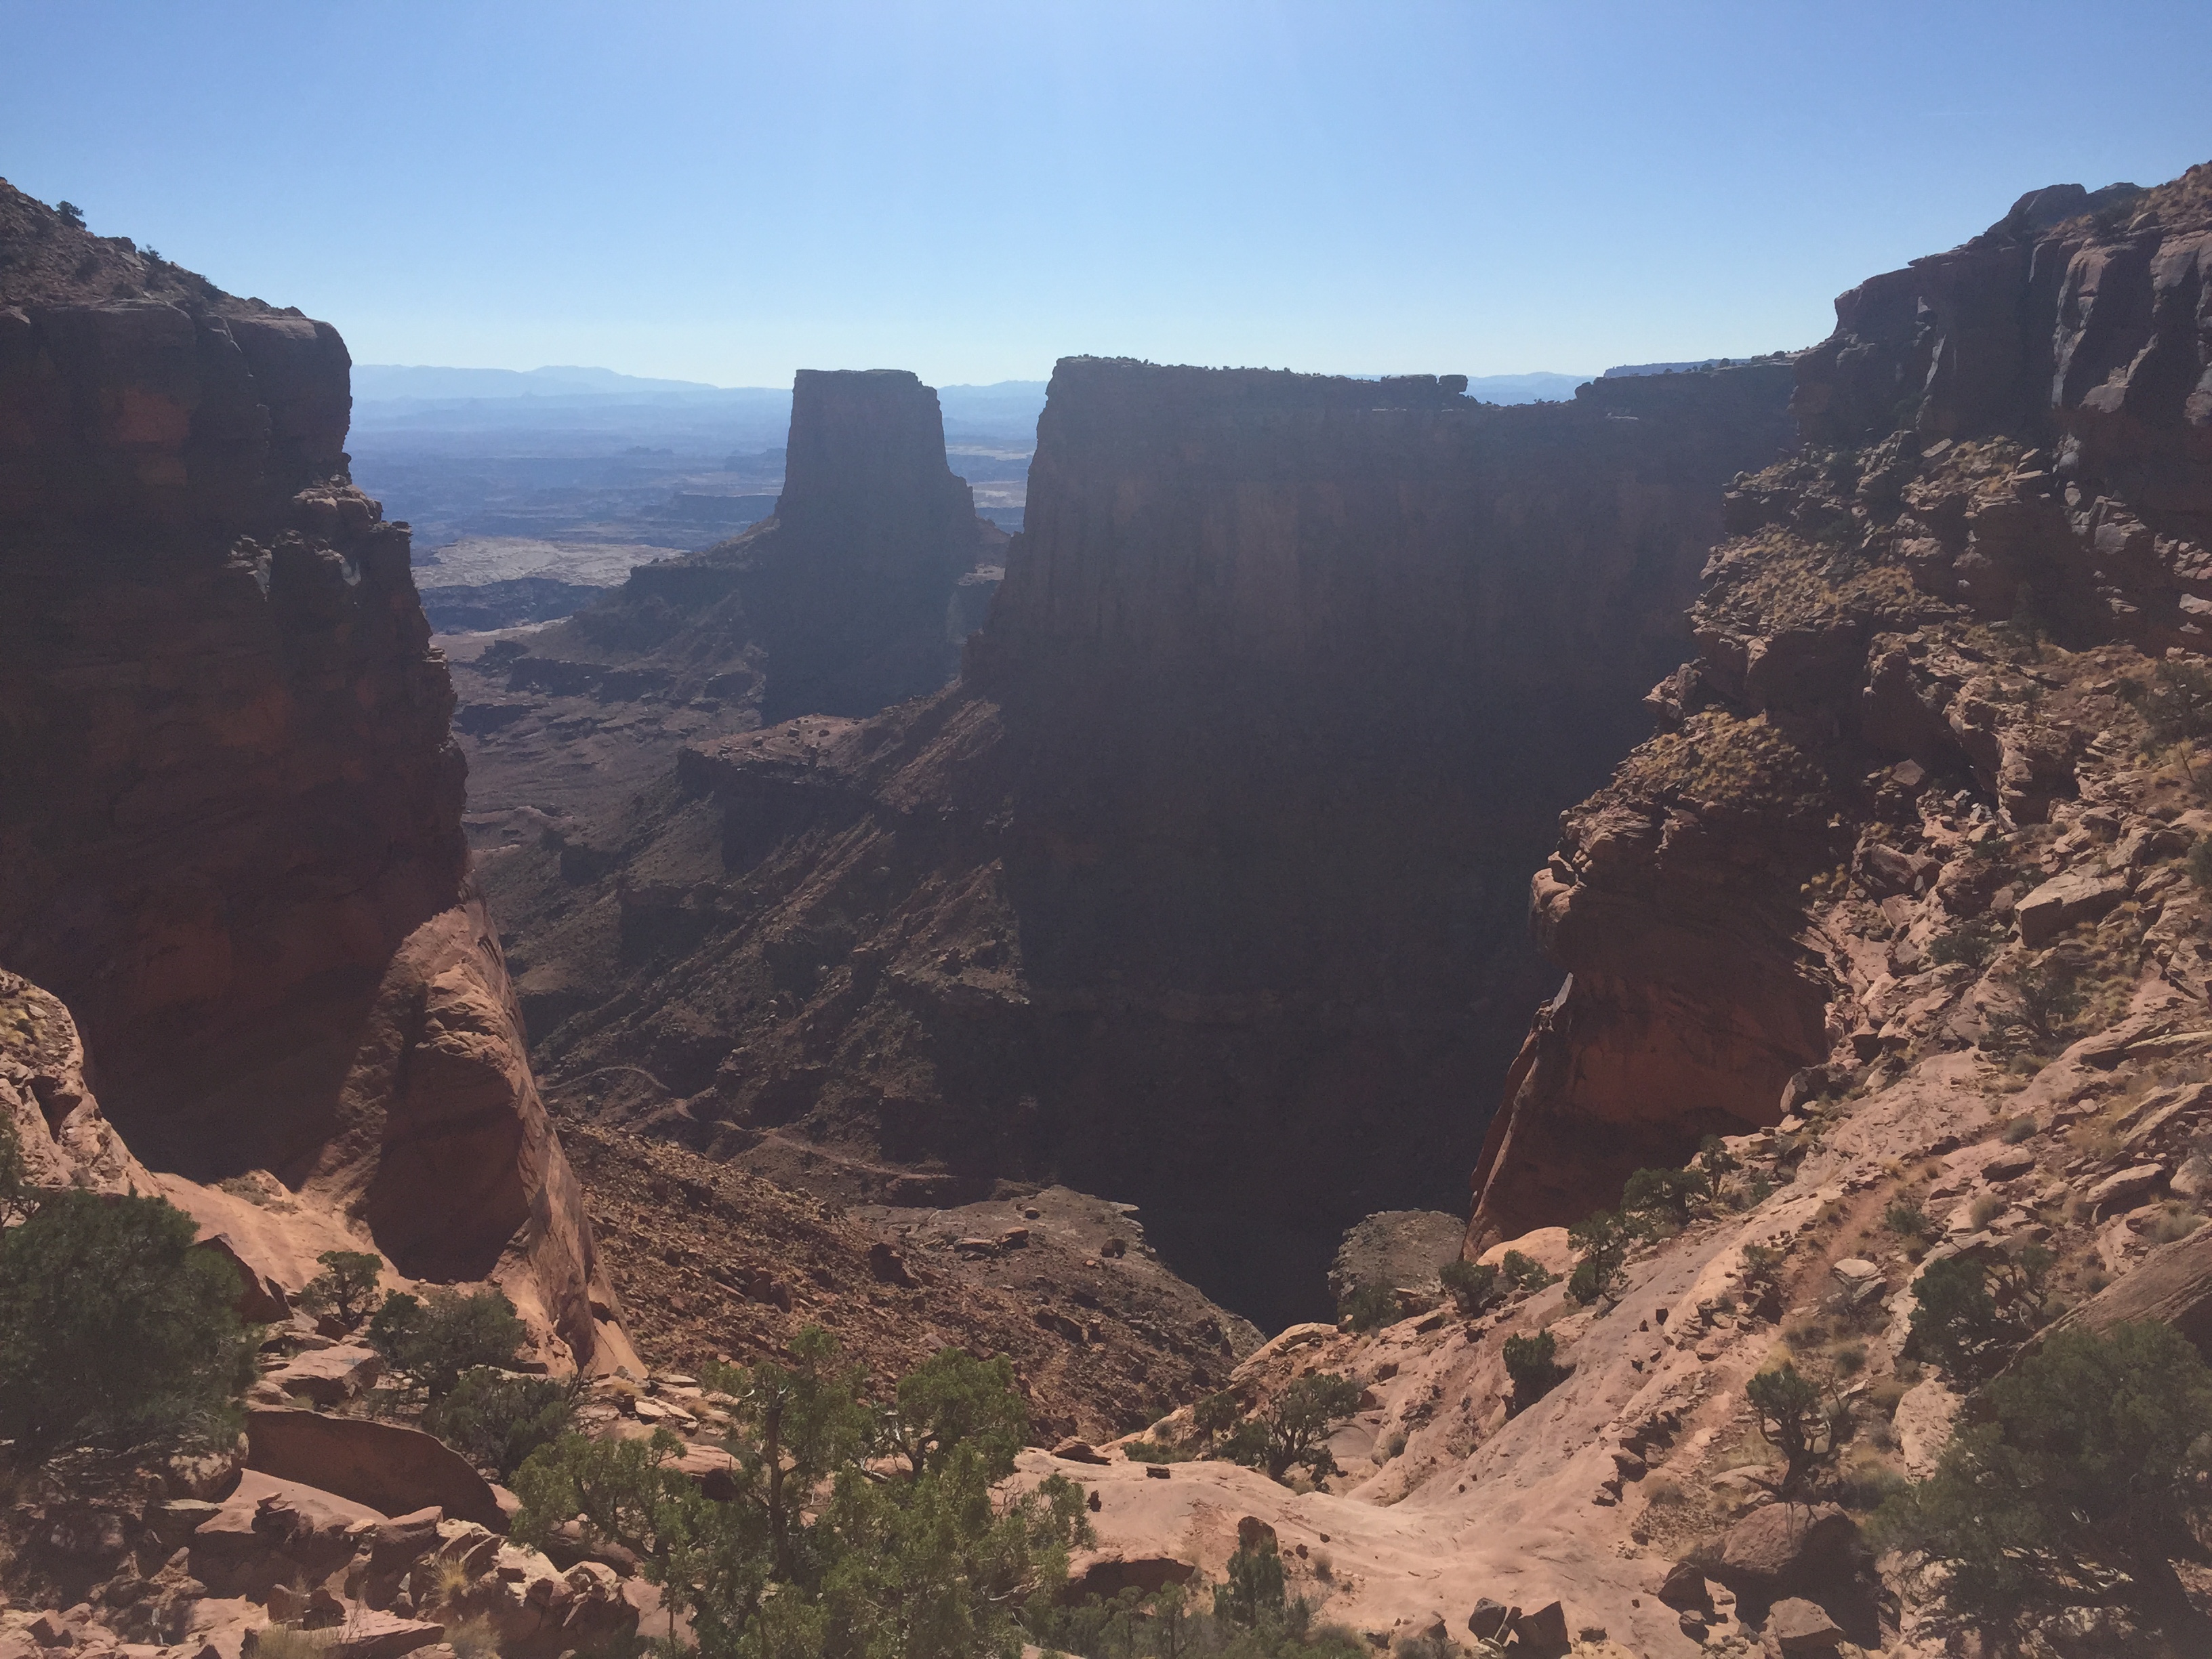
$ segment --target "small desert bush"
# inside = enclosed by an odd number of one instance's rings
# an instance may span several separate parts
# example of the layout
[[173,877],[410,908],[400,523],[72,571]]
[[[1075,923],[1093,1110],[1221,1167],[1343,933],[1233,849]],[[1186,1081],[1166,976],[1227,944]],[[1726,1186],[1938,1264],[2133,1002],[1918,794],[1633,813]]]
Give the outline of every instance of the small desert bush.
[[1457,1260],[1445,1263],[1439,1271],[1440,1280],[1462,1315],[1478,1312],[1498,1294],[1499,1269],[1494,1265],[1484,1265]]
[[1509,1337],[1502,1346],[1502,1360],[1515,1387],[1514,1407],[1516,1411],[1526,1408],[1559,1384],[1566,1374],[1555,1363],[1556,1342],[1550,1332],[1545,1331],[1532,1335]]
[[1935,1236],[1936,1226],[1916,1201],[1905,1197],[1892,1201],[1884,1213],[1883,1224],[1891,1232],[1905,1239],[1924,1241]]
[[1398,1316],[1397,1301],[1390,1287],[1370,1285],[1356,1286],[1339,1303],[1338,1322],[1358,1333],[1371,1332],[1394,1322]]
[[106,1196],[73,1189],[40,1196],[27,1218],[0,1234],[0,1434],[35,1461],[61,1448],[88,1445],[121,1449],[226,1437],[236,1431],[234,1401],[252,1376],[255,1339],[233,1312],[238,1280],[227,1260],[192,1246],[198,1225],[159,1198]]

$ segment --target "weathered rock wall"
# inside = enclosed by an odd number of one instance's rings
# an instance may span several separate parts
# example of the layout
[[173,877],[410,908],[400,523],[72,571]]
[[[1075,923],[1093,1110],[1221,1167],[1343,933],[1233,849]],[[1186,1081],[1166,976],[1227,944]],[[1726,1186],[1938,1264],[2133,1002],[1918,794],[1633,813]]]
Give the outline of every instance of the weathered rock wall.
[[585,1362],[621,1341],[575,1188],[538,1101],[495,932],[472,890],[459,823],[465,769],[447,731],[453,696],[411,585],[407,534],[345,479],[349,356],[330,325],[222,294],[199,279],[65,225],[37,203],[0,188],[0,558],[9,599],[0,623],[0,957],[67,1003],[96,1059],[105,1110],[146,1164],[204,1182],[261,1167],[357,1220],[406,1275],[501,1279]]
[[1453,1199],[1438,1146],[1473,1158],[1481,1099],[1511,1051],[1536,964],[1522,941],[1520,872],[1554,834],[1555,817],[1646,725],[1640,693],[1682,650],[1681,621],[1729,477],[1780,451],[1788,365],[1594,387],[1572,405],[1494,410],[1430,377],[1379,383],[1073,360],[1056,373],[1007,580],[958,687],[860,723],[816,717],[685,751],[683,798],[649,807],[617,846],[567,848],[559,882],[524,859],[499,877],[523,913],[524,991],[568,1018],[542,1047],[562,1087],[757,1159],[848,1155],[966,1178],[1047,1174],[1146,1204],[1152,1237],[1218,1295],[1273,1319],[1314,1306],[1340,1227],[1377,1207]]
[[[1636,1166],[1680,1164],[1704,1134],[1772,1123],[1815,1079],[1790,1081],[1806,1069],[1871,1060],[1890,1029],[1841,994],[1849,945],[1808,926],[1810,907],[1846,878],[1885,894],[1923,894],[1936,866],[1920,854],[1911,802],[1926,787],[1981,800],[2003,826],[2041,822],[2075,792],[2075,760],[2094,733],[2069,728],[2007,665],[2041,637],[2066,650],[2121,642],[2155,654],[2204,649],[2212,591],[2212,167],[2154,190],[2039,191],[1980,238],[1855,288],[1838,300],[1837,332],[1799,361],[1794,402],[1807,456],[1739,483],[1694,616],[1698,654],[1656,694],[1669,729],[1636,750],[1607,788],[1566,817],[1559,847],[1532,890],[1537,934],[1571,981],[1538,1017],[1478,1165],[1471,1248],[1612,1203]],[[1958,883],[1951,913],[1972,921],[1991,883]]]

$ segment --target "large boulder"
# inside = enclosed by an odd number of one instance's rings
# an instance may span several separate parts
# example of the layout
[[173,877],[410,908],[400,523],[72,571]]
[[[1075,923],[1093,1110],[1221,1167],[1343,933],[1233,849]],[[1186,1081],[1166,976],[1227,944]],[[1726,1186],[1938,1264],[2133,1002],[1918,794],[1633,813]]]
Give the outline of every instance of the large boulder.
[[192,1533],[189,1559],[191,1574],[222,1595],[249,1595],[260,1600],[276,1585],[295,1582],[319,1583],[352,1559],[357,1549],[357,1528],[366,1529],[386,1520],[386,1516],[369,1505],[328,1491],[249,1468],[228,1500]]
[[263,1381],[283,1393],[321,1407],[337,1405],[358,1395],[384,1373],[383,1357],[364,1346],[340,1344],[300,1354],[264,1376]]
[[2032,948],[2039,947],[2076,923],[2102,916],[2126,897],[2128,884],[2124,875],[2101,875],[2088,870],[2070,871],[2040,884],[2019,901],[2014,914],[2021,941]]
[[1857,1526],[1840,1507],[1831,1504],[1776,1504],[1759,1509],[1736,1524],[1725,1537],[1719,1560],[1709,1571],[1741,1596],[1766,1600],[1804,1589],[1848,1582],[1856,1577],[1864,1551]]
[[475,1522],[495,1532],[505,1532],[506,1518],[493,1487],[465,1459],[430,1434],[402,1425],[280,1408],[262,1408],[247,1413],[248,1468],[319,1487],[391,1515],[437,1506],[449,1517]]

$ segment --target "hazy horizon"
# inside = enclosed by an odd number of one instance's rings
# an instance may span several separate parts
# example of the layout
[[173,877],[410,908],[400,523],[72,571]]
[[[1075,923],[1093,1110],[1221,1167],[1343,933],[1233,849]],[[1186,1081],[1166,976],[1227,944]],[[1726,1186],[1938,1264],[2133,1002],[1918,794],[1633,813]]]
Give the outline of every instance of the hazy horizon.
[[623,374],[732,386],[786,386],[798,366],[896,364],[939,386],[1042,380],[1058,357],[1085,354],[1340,373],[1462,372],[1475,377],[1803,348],[1827,334],[1836,293],[1981,231],[2025,191],[2057,182],[2154,184],[2212,155],[2198,82],[2212,40],[2212,8],[2154,0],[2087,13],[2052,3],[1824,8],[1586,6],[1572,13],[1452,3],[1365,9],[1279,0],[1037,8],[990,3],[723,6],[686,0],[619,13],[574,3],[304,8],[249,0],[185,9],[134,0],[93,9],[0,0],[0,25],[27,74],[0,107],[0,174],[40,199],[76,202],[98,234],[129,236],[225,287],[331,320],[363,364],[603,365]]

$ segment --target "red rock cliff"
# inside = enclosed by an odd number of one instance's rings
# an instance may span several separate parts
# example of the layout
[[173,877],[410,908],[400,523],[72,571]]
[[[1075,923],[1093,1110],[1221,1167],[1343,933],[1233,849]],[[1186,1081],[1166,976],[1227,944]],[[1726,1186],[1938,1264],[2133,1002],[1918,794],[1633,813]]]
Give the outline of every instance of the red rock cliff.
[[411,584],[407,535],[346,480],[349,356],[330,325],[228,295],[118,240],[93,238],[0,185],[0,558],[9,597],[0,626],[0,958],[66,1001],[97,1064],[104,1109],[145,1164],[205,1182],[264,1167],[355,1219],[406,1275],[452,1279],[495,1277],[584,1362],[626,1351],[594,1261],[581,1198],[538,1102],[495,932],[471,889],[459,825],[464,768],[446,729],[453,699]]
[[2205,649],[2212,600],[2212,166],[2158,189],[2054,187],[2024,198],[2007,218],[1963,246],[1869,281],[1838,299],[1836,333],[1800,361],[1794,403],[1807,455],[1739,483],[1693,618],[1699,654],[1654,694],[1669,728],[1633,753],[1606,789],[1566,817],[1559,848],[1533,885],[1534,929],[1570,981],[1536,1019],[1478,1164],[1470,1248],[1611,1204],[1636,1166],[1681,1164],[1702,1134],[1771,1123],[1822,1077],[1886,1053],[1911,1025],[1896,1007],[1860,1006],[1840,993],[1851,943],[1809,925],[1812,907],[1850,885],[1871,898],[1938,890],[1954,922],[1978,919],[1993,884],[1919,854],[1915,799],[1978,802],[2001,828],[2039,822],[2076,793],[2074,757],[2090,736],[2038,714],[2034,687],[2008,667],[2026,638],[2073,650],[2122,641],[2154,654]]

